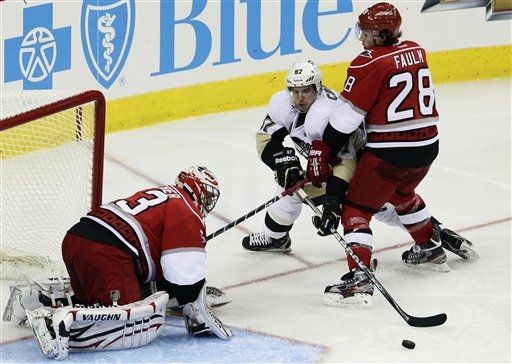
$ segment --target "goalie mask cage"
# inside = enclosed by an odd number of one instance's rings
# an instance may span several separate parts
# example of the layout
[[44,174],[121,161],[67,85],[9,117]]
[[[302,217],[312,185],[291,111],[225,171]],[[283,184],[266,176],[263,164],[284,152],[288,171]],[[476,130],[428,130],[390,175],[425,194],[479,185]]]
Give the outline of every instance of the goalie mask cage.
[[1,214],[0,231],[1,244],[0,257],[0,279],[20,279],[26,274],[35,278],[45,275],[66,274],[61,254],[61,243],[66,231],[91,209],[101,205],[105,122],[105,99],[100,91],[73,92],[53,91],[30,91],[2,92],[0,115],[1,184],[0,205]]

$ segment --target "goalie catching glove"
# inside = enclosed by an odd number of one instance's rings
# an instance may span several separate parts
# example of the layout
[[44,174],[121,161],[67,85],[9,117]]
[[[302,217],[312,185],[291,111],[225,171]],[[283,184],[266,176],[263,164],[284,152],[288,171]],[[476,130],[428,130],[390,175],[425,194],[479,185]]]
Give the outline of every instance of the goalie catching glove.
[[323,200],[323,211],[321,217],[315,215],[312,218],[313,225],[318,229],[317,233],[321,236],[326,236],[332,234],[331,229],[337,230],[340,221],[340,217],[341,209],[340,202],[336,195],[326,194]]
[[273,154],[275,170],[274,170],[276,182],[285,189],[287,189],[293,186],[304,179],[304,172],[301,166],[299,159],[297,155],[295,155],[295,150],[292,148],[285,148],[281,151]]
[[56,278],[48,278],[36,281],[27,277],[27,281],[10,286],[10,295],[3,314],[3,321],[10,322],[19,325],[28,325],[26,313],[27,310],[33,310],[45,306],[50,306],[55,308],[61,306],[72,306],[72,302],[73,292],[68,278],[54,277]]

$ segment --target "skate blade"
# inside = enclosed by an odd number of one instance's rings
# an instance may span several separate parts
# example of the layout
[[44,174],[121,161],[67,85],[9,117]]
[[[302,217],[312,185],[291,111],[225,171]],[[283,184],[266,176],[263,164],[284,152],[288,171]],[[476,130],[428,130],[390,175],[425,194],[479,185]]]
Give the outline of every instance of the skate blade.
[[453,247],[446,243],[442,243],[443,250],[444,249],[464,259],[478,259],[479,255],[475,251],[471,242],[465,240],[461,243],[459,248],[458,249]]
[[293,250],[290,248],[280,248],[264,250],[252,250],[244,248],[244,249],[253,253],[285,253],[285,254],[290,252]]
[[445,273],[450,272],[450,268],[446,262],[445,262],[441,264],[435,263],[429,263],[413,264],[409,264],[405,263],[407,266],[412,268],[416,270],[425,271],[440,272]]
[[461,245],[460,250],[458,253],[454,253],[464,258],[465,259],[478,259],[479,257],[475,250],[472,249],[472,246],[471,246],[465,242],[464,241]]
[[323,294],[322,303],[326,305],[331,306],[350,308],[368,308],[372,307],[373,299],[372,295],[365,293],[355,293],[354,296],[349,297],[345,298],[340,294],[327,292]]
[[167,308],[165,311],[166,318],[167,317],[176,317],[184,319],[185,317],[182,312],[182,311],[177,310],[172,308]]
[[17,300],[19,301],[21,298],[21,290],[19,289],[15,286],[10,286],[10,293],[9,298],[4,311],[2,319],[3,321],[10,322],[11,320],[15,302]]

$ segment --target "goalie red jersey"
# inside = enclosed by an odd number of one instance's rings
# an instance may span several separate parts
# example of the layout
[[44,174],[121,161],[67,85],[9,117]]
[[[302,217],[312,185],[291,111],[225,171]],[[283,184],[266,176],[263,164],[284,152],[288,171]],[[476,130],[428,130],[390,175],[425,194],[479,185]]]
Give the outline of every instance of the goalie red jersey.
[[216,178],[206,167],[195,166],[180,173],[176,179],[176,184],[157,187],[137,192],[131,196],[108,203],[90,212],[69,230],[62,244],[63,256],[77,300],[81,303],[90,304],[100,303],[104,305],[111,304],[110,292],[117,291],[121,294],[120,305],[140,300],[148,292],[142,292],[149,283],[156,282],[158,289],[167,291],[173,294],[181,304],[194,301],[205,281],[206,256],[205,243],[206,245],[204,218],[213,209],[219,196],[218,184]]
[[[176,252],[175,249],[181,249],[198,252],[205,257],[205,228],[203,218],[198,208],[183,190],[175,186],[163,186],[140,191],[130,197],[115,201],[89,213],[87,218],[100,219],[121,236],[120,240],[132,253],[140,263],[141,277],[145,283],[162,279],[162,269],[168,271],[178,264],[177,260],[186,267],[194,267],[198,257],[190,257],[191,254]],[[172,280],[181,280],[174,272]],[[204,274],[200,275],[197,280],[204,279]],[[181,257],[166,257],[175,254]],[[191,273],[180,270],[186,275]]]
[[[431,162],[437,154],[437,145],[438,135],[437,130],[438,114],[436,109],[432,77],[427,62],[425,50],[415,42],[404,41],[391,46],[376,46],[361,53],[350,65],[341,97],[347,101],[364,117],[368,140],[367,147],[384,159],[401,165],[414,166],[410,164],[425,165]],[[397,148],[418,148],[417,161],[405,160]]]

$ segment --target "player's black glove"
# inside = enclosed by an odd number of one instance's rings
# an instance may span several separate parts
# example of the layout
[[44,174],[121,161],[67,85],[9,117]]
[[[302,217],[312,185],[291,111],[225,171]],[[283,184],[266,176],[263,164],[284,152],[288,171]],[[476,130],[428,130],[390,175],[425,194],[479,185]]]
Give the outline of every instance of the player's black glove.
[[323,201],[323,210],[321,218],[315,215],[312,218],[313,225],[318,229],[317,233],[321,236],[326,236],[331,234],[331,229],[337,230],[340,220],[340,216],[341,208],[339,198],[335,195],[329,194],[325,194]]
[[301,166],[299,159],[297,155],[295,155],[295,150],[292,148],[285,148],[281,151],[273,154],[275,169],[275,178],[277,183],[284,188],[287,189],[293,186],[299,182],[304,179],[304,172]]

